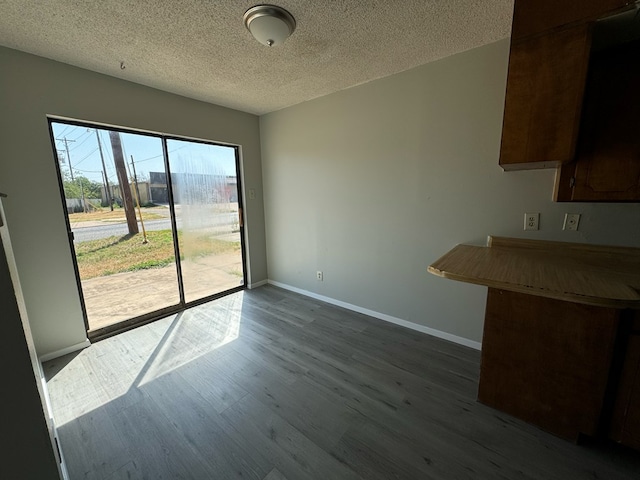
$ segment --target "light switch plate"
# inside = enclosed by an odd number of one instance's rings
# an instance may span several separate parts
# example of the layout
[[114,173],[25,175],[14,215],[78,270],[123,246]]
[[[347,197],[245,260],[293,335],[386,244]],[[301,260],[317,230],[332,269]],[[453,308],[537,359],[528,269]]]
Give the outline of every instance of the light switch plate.
[[580,216],[582,215],[578,214],[572,214],[566,213],[564,219],[563,230],[568,230],[577,231],[579,226]]

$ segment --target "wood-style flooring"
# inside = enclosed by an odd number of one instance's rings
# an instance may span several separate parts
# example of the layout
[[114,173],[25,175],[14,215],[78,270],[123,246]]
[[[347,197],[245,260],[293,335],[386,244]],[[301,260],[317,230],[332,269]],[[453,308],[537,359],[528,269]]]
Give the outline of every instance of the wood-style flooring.
[[480,352],[270,286],[235,294],[102,341],[81,352],[45,363],[48,387],[61,444],[71,479],[216,479],[293,480],[320,479],[500,479],[547,480],[640,479],[640,454],[614,445],[574,445],[476,402]]

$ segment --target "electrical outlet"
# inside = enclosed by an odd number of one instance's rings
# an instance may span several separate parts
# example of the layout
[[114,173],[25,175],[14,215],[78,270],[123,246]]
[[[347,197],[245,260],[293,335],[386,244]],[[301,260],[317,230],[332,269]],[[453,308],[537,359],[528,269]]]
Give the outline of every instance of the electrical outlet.
[[255,191],[256,190],[252,188],[250,189],[249,190],[249,199],[251,200],[255,200],[256,196]]
[[317,271],[316,273],[316,277],[318,281],[323,281],[323,272],[321,271]]
[[581,214],[572,214],[566,213],[568,214],[565,214],[563,226],[563,230],[566,230],[577,231],[578,229]]
[[527,213],[525,214],[524,223],[524,230],[539,230],[539,218],[540,214],[538,213]]

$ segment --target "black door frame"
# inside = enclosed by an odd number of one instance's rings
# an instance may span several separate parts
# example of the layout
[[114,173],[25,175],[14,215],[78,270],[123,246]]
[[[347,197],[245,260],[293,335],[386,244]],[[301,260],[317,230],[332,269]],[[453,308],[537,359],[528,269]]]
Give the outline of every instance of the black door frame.
[[[240,163],[240,146],[231,144],[158,133],[101,125],[101,124],[48,116],[47,119],[59,187],[70,249],[85,328],[88,337],[91,342],[97,341],[152,322],[187,309],[248,288],[247,287],[246,249],[244,219],[244,198],[242,192],[242,183]],[[179,294],[179,303],[93,330],[90,329],[77,259],[64,191],[63,178],[58,159],[52,125],[54,123],[153,137],[161,139],[166,175],[170,209],[171,226],[174,245]],[[167,145],[167,140],[174,140],[234,148],[237,185],[239,228],[240,237],[243,280],[242,285],[189,302],[185,302],[185,297],[175,214],[175,207]]]

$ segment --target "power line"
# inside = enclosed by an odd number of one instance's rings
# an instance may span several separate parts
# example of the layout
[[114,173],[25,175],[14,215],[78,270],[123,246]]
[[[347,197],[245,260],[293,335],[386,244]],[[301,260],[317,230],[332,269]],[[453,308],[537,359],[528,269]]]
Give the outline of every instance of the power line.
[[77,171],[77,166],[81,163],[86,160],[90,157],[97,151],[98,151],[98,147],[97,147],[93,150],[79,161],[77,162],[76,163],[76,169]]
[[102,171],[98,170],[86,170],[75,168],[76,173],[80,172],[81,173],[102,173]]
[[58,134],[62,136],[67,132],[67,130],[73,126],[70,125],[65,125],[64,129]]
[[[83,136],[88,134],[90,132],[85,131],[83,132],[74,139],[74,141],[76,141],[83,137]],[[75,127],[78,129],[81,127]]]
[[151,157],[141,160],[136,161],[137,163],[141,163],[147,161],[162,157],[163,157],[163,154],[162,154]]
[[[84,144],[87,140],[91,138],[90,136],[87,136],[84,140],[77,145],[75,146],[71,149],[72,151],[78,148]],[[75,140],[77,140],[82,137],[77,137],[79,138]]]
[[[141,160],[137,160],[136,163],[140,164],[139,163],[151,160],[158,158],[163,157],[163,154],[161,154]],[[186,148],[190,145],[184,145],[184,146],[176,148],[172,150],[168,151],[168,154],[171,154],[181,149]]]

